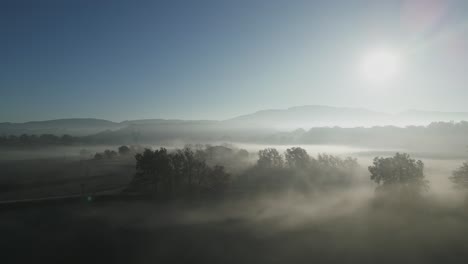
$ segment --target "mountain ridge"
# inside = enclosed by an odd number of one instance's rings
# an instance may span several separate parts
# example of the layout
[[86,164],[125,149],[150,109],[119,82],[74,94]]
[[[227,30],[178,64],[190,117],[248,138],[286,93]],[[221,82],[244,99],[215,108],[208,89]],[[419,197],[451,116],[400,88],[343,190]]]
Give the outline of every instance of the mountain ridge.
[[39,121],[32,121],[20,123],[6,122],[0,123],[0,134],[57,134],[88,135],[108,130],[116,130],[131,126],[174,126],[183,124],[185,129],[190,128],[190,125],[223,127],[227,129],[253,129],[258,128],[265,129],[292,130],[300,128],[307,129],[314,127],[340,126],[345,127],[363,127],[393,125],[397,126],[420,125],[427,125],[432,122],[443,121],[457,121],[468,120],[468,112],[451,112],[411,109],[397,113],[380,112],[364,108],[340,107],[321,105],[303,105],[280,109],[267,109],[223,120],[199,120],[165,119],[160,118],[152,119],[146,119],[126,120],[118,122],[94,118],[68,118]]

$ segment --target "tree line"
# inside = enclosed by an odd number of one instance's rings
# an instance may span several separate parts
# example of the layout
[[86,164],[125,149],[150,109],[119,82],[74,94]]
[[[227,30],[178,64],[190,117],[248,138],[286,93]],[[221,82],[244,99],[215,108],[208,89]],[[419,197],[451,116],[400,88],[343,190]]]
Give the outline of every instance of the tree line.
[[357,160],[350,157],[342,158],[336,156],[324,154],[320,154],[315,157],[311,157],[304,148],[296,147],[286,149],[283,154],[274,148],[267,148],[259,151],[257,160],[255,164],[239,176],[239,185],[253,189],[258,189],[264,191],[274,191],[290,189],[310,194],[320,190],[328,190],[341,187],[348,187],[357,182],[360,169]]
[[105,131],[95,134],[77,137],[68,135],[56,136],[51,134],[11,136],[6,135],[0,136],[0,146],[8,146],[15,147],[81,144],[85,145],[116,144],[165,144],[180,139],[188,139],[192,141],[231,141],[270,144],[317,144],[354,145],[372,147],[388,147],[395,148],[402,147],[417,150],[440,150],[457,155],[464,152],[467,144],[466,135],[468,131],[468,121],[458,122],[434,122],[426,126],[409,126],[405,127],[387,126],[343,128],[339,127],[314,127],[307,130],[303,129],[298,129],[288,132],[282,132],[266,129],[261,130],[248,128],[237,130],[230,130],[223,126],[205,123],[200,124],[189,122],[161,123],[156,126],[133,126],[114,131]]
[[[137,153],[139,148],[135,146],[129,146],[123,145],[119,147],[118,147],[117,151],[113,150],[107,149],[102,152],[98,152],[94,154],[93,159],[96,160],[113,159],[119,157],[124,157]],[[86,149],[82,149],[81,151],[80,149],[80,155],[81,157],[85,157],[90,156],[90,152]]]
[[190,196],[204,194],[221,194],[225,191],[229,184],[230,174],[226,172],[224,166],[218,165],[211,166],[206,163],[207,151],[200,149],[194,151],[190,147],[170,152],[165,148],[161,148],[156,150],[146,149],[143,153],[135,154],[136,164],[136,172],[129,189],[165,197],[172,197],[190,195]]
[[33,134],[29,135],[27,134],[23,134],[19,136],[14,135],[4,136],[0,136],[0,146],[7,147],[33,147],[56,146],[67,146],[82,143],[82,138],[73,136],[66,134],[59,136],[52,134],[47,134],[37,135]]
[[[320,154],[315,157],[309,156],[305,149],[298,147],[289,148],[283,154],[273,148],[267,148],[259,151],[256,162],[252,165],[249,159],[250,155],[245,149],[237,150],[224,146],[188,147],[173,151],[162,148],[154,151],[147,149],[141,153],[135,155],[137,172],[132,183],[133,187],[139,185],[138,189],[142,190],[144,185],[151,186],[152,192],[172,196],[184,193],[220,193],[226,190],[229,185],[267,190],[293,188],[307,192],[319,189],[333,188],[339,186],[348,186],[354,182],[359,171],[360,167],[355,159],[348,157],[344,159],[332,155]],[[370,179],[377,184],[376,191],[380,194],[397,192],[403,196],[418,196],[429,189],[429,183],[426,179],[424,172],[424,163],[419,160],[414,160],[406,153],[397,153],[392,157],[376,157],[368,170],[371,174]],[[28,146],[67,145],[80,144],[81,138],[68,135],[57,136],[50,134],[44,134],[39,136],[24,134],[20,136],[0,136],[0,146]],[[121,146],[116,150],[108,150],[94,155],[94,159],[99,160],[131,155],[142,151],[133,147]],[[458,189],[468,189],[468,162],[464,162],[449,178]],[[449,127],[453,129],[466,125],[462,122],[454,124],[438,123],[431,124],[428,128],[444,131]],[[85,150],[81,150],[80,155],[85,156],[91,155]]]
[[[349,157],[345,158],[324,154],[320,154],[312,158],[305,149],[298,147],[288,148],[283,154],[274,148],[267,148],[259,151],[256,160],[252,165],[249,159],[243,159],[246,169],[241,172],[233,174],[222,165],[223,161],[219,159],[212,163],[218,156],[210,156],[216,147],[211,147],[193,149],[189,147],[172,151],[162,148],[155,150],[146,149],[143,153],[136,154],[136,172],[130,186],[130,190],[166,197],[175,197],[187,195],[216,194],[223,194],[230,188],[240,188],[245,190],[262,191],[274,191],[292,189],[313,195],[317,191],[335,190],[339,188],[348,188],[359,181],[363,171],[356,159]],[[429,183],[424,173],[424,163],[420,160],[412,159],[408,153],[397,153],[391,157],[375,157],[372,165],[367,168],[370,175],[370,180],[376,184],[376,192],[379,196],[410,199],[421,197],[423,193],[429,190]],[[454,171],[450,179],[458,188],[468,189],[468,161],[458,169]],[[225,154],[229,153],[223,163],[229,163],[231,159],[249,156],[248,152],[244,150],[234,150],[227,148],[220,148]]]

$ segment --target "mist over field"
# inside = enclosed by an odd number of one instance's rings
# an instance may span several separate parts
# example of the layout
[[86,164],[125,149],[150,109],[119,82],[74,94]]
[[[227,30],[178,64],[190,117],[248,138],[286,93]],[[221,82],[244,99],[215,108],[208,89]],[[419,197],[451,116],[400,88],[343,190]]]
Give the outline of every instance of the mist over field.
[[[467,231],[466,193],[449,178],[465,159],[465,154],[448,155],[438,149],[429,149],[425,152],[409,148],[372,148],[365,145],[302,145],[212,141],[196,144],[187,144],[181,139],[171,144],[130,145],[124,148],[118,145],[63,143],[29,145],[19,142],[1,147],[0,226],[5,238],[0,246],[6,250],[5,259],[12,262],[32,261],[38,257],[55,262],[81,263],[90,260],[120,263],[177,262],[196,262],[259,263],[282,262],[307,263],[311,261],[323,263],[357,262],[366,263],[439,263],[443,260],[461,264],[466,257]],[[372,181],[367,167],[372,165],[375,156],[391,157],[397,152],[413,153],[411,157],[424,161],[424,176],[430,186],[426,191],[416,192],[409,198],[405,193],[394,190],[384,194],[378,191],[379,185]],[[155,187],[151,174],[142,162],[151,154],[160,186]],[[200,165],[181,165],[182,172],[175,171],[178,157],[184,162],[201,161]],[[190,174],[194,175],[196,183],[191,187],[189,182],[174,183]],[[168,155],[172,165],[166,168],[161,155]],[[174,181],[168,186],[166,176],[171,176]],[[29,251],[27,255],[21,254],[18,248]],[[224,172],[213,170],[214,166],[220,166]],[[194,172],[184,172],[191,167]],[[23,241],[35,241],[26,245]]]
[[[112,261],[116,263],[181,262],[266,263],[277,262],[308,263],[312,262],[327,263],[357,262],[364,263],[436,263],[445,262],[462,263],[466,256],[468,219],[465,181],[468,169],[463,165],[468,157],[465,140],[468,125],[464,122],[433,122],[423,126],[321,127],[281,129],[270,126],[231,125],[216,121],[135,121],[120,127],[83,129],[84,120],[60,121],[35,122],[33,127],[10,134],[5,129],[0,139],[0,195],[1,231],[5,238],[0,245],[6,252],[4,259],[16,263],[29,262],[39,258],[54,262]],[[26,129],[29,124],[8,125]],[[19,248],[29,251],[28,255],[20,254]],[[309,119],[301,117],[303,124]],[[376,157],[386,158],[379,162]]]
[[[437,121],[424,125],[353,127],[340,126],[280,129],[273,126],[230,124],[217,121],[137,121],[117,127],[83,128],[83,120],[69,119],[65,125],[63,121],[34,122],[35,129],[26,124],[7,125],[17,127],[15,134],[3,129],[0,139],[0,230],[4,238],[0,244],[4,250],[3,259],[11,264],[41,260],[60,263],[106,262],[123,263],[183,262],[198,263],[341,263],[345,262],[374,263],[465,263],[468,241],[467,181],[468,177],[467,121]],[[307,122],[308,117],[300,117],[302,123]]]
[[467,263],[468,257],[468,81],[468,0],[265,0],[231,1],[224,0],[170,1],[127,0],[111,1],[1,0],[0,5],[0,201],[0,263],[360,263]]

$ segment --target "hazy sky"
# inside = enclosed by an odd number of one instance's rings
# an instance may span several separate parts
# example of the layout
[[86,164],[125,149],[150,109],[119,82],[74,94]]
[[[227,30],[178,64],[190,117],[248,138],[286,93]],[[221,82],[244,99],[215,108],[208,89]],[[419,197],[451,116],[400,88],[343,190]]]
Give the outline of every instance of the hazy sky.
[[[128,119],[151,118],[223,119],[263,109],[315,104],[369,108],[374,110],[395,112],[411,108],[452,111],[468,111],[468,1],[390,1],[332,0],[316,1],[271,0],[201,1],[93,1],[2,0],[0,4],[0,121],[19,121],[74,117],[95,117],[118,121]],[[365,82],[357,70],[363,57],[372,50],[381,47],[397,52],[401,59],[398,74],[384,83]]]

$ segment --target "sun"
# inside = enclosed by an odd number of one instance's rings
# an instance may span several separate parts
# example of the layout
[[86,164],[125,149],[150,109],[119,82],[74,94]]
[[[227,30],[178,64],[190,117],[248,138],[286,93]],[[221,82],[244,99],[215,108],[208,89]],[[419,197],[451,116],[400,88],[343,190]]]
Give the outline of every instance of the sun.
[[400,56],[398,52],[394,50],[388,49],[376,49],[367,53],[364,57],[361,62],[360,69],[362,77],[366,80],[375,83],[384,83],[389,81],[396,77],[400,69]]

